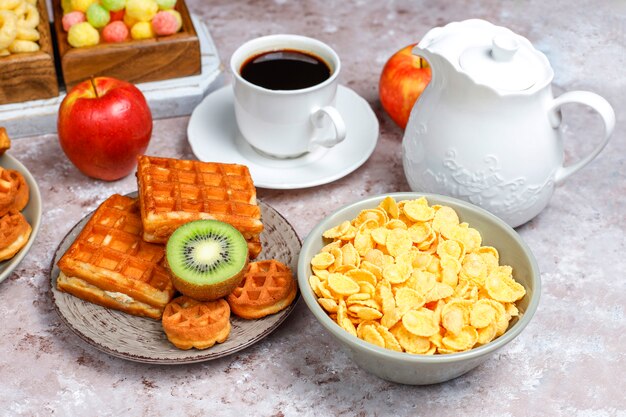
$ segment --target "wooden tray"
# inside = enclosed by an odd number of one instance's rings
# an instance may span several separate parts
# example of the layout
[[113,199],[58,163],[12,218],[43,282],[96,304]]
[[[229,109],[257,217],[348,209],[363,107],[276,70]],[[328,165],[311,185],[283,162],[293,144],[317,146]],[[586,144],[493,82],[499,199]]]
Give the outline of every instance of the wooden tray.
[[0,57],[0,104],[15,103],[38,99],[52,98],[59,95],[59,91],[54,61],[54,56],[48,16],[45,0],[38,0],[37,5],[40,17],[40,22],[37,28],[40,35],[40,50],[36,52],[14,54],[4,57]]
[[199,74],[201,68],[200,47],[198,37],[187,8],[183,0],[178,0],[176,8],[181,14],[183,25],[181,32],[168,36],[145,40],[135,40],[114,44],[103,43],[90,47],[72,48],[67,41],[67,35],[62,26],[62,15],[61,0],[53,0],[54,27],[61,64],[63,79],[68,90],[81,81],[97,76],[108,76],[136,83],[169,79]]

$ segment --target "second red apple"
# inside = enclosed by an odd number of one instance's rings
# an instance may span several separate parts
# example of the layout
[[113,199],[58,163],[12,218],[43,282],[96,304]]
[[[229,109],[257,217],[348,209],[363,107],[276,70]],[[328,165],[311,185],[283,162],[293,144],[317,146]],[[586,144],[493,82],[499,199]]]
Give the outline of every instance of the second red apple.
[[430,81],[431,77],[431,69],[428,64],[424,59],[412,54],[412,50],[416,44],[411,44],[394,53],[384,66],[379,83],[379,96],[383,107],[395,123],[404,129],[407,123],[414,104]]

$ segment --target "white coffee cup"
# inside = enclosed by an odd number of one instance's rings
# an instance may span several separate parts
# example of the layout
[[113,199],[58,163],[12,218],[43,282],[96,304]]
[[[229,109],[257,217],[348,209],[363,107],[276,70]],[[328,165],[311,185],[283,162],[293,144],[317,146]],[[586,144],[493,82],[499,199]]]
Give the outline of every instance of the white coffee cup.
[[[340,61],[335,51],[323,42],[308,37],[286,34],[260,37],[249,41],[240,46],[231,57],[230,65],[234,78],[234,97],[236,121],[239,129],[245,139],[254,149],[272,157],[283,158],[293,158],[309,152],[319,146],[331,147],[343,141],[346,135],[346,128],[343,119],[335,107]],[[330,77],[322,82],[310,87],[294,90],[272,90],[254,84],[241,77],[241,68],[249,59],[260,54],[278,50],[289,50],[300,51],[318,57],[326,63],[330,69]]]

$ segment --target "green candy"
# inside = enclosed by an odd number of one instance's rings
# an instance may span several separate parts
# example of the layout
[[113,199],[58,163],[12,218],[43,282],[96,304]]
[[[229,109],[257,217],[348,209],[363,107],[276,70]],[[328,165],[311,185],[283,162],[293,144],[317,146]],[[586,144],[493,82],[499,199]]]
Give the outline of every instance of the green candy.
[[97,3],[92,3],[87,10],[86,15],[88,23],[92,25],[95,28],[101,28],[105,26],[109,23],[110,19],[110,15],[109,11]]
[[126,0],[101,0],[101,5],[107,10],[115,12],[124,9],[126,4]]
[[176,1],[178,0],[156,0],[160,10],[166,10],[173,9],[176,4]]

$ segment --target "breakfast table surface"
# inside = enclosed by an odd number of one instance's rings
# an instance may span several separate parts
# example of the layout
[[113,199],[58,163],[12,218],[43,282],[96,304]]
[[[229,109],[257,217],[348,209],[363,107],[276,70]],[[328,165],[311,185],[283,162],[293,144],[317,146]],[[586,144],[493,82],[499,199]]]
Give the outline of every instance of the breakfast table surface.
[[[525,36],[546,55],[554,70],[554,95],[570,90],[591,90],[605,97],[617,111],[617,125],[612,140],[596,160],[556,188],[548,206],[534,219],[516,229],[534,253],[541,271],[542,288],[540,305],[529,325],[519,336],[483,364],[458,379],[432,386],[409,386],[387,382],[360,369],[316,320],[301,299],[285,322],[269,336],[242,351],[212,361],[172,366],[136,363],[107,355],[82,341],[60,319],[52,303],[50,288],[51,260],[60,241],[73,226],[111,194],[135,192],[137,185],[134,175],[110,183],[84,177],[65,157],[55,134],[16,139],[9,152],[28,168],[40,187],[43,203],[42,226],[31,250],[0,288],[0,416],[72,416],[76,415],[189,416],[216,415],[301,416],[309,415],[408,416],[626,416],[626,163],[626,76],[626,2],[571,1],[565,2],[483,0],[475,2],[435,1],[266,1],[188,0],[189,9],[207,24],[225,68],[224,83],[232,82],[227,63],[234,50],[246,40],[271,33],[295,33],[317,38],[334,47],[343,62],[339,82],[355,91],[372,106],[381,128],[374,153],[359,169],[329,184],[302,189],[278,190],[257,188],[258,197],[281,213],[303,239],[322,218],[341,206],[369,196],[408,190],[401,159],[403,133],[383,110],[378,97],[378,80],[384,63],[397,49],[417,41],[432,27],[469,18],[483,18]],[[579,105],[564,108],[565,159],[570,162],[589,152],[600,137],[601,123],[591,110]],[[156,120],[147,154],[195,160],[187,138],[188,116]]]

